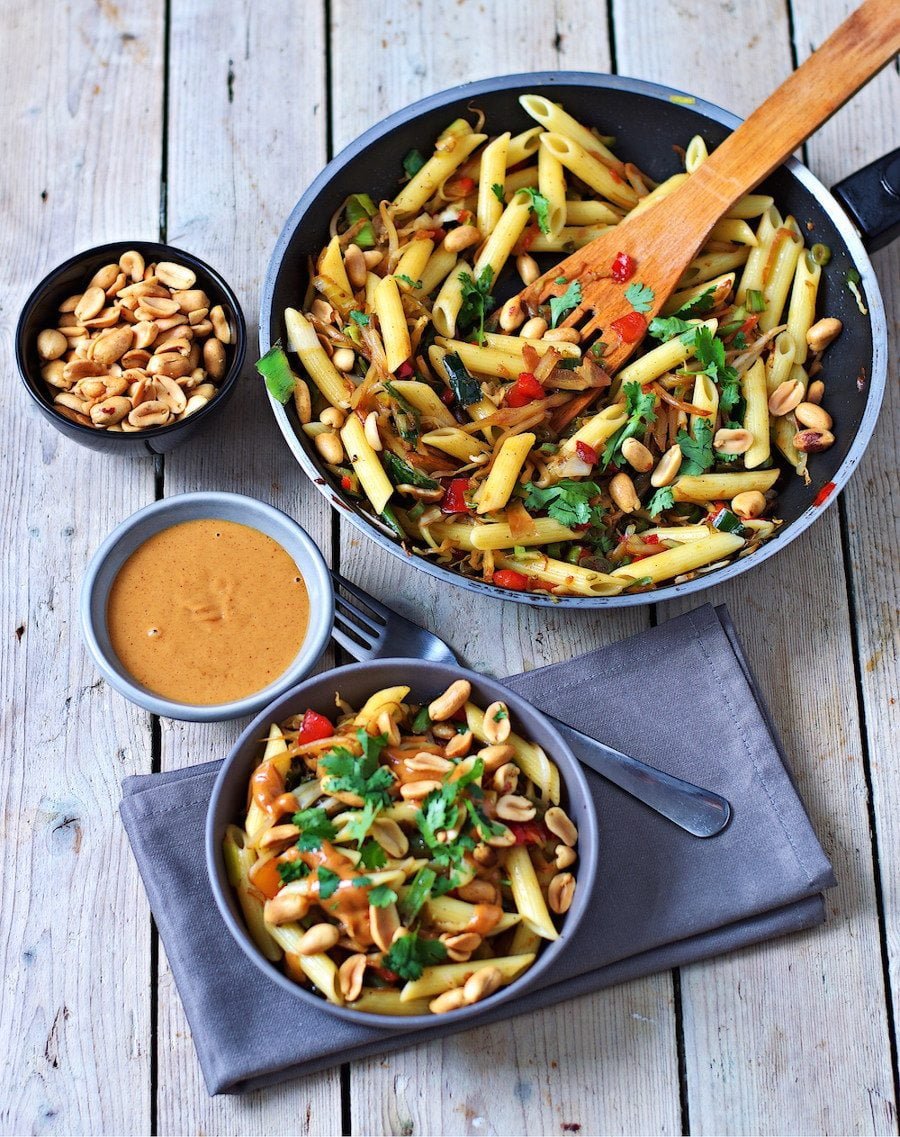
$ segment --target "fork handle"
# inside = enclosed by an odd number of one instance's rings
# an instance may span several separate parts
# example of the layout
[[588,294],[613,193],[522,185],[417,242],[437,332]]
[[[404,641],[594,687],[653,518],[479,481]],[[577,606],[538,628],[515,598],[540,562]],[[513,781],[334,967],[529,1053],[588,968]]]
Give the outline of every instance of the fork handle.
[[800,67],[789,76],[737,129],[714,150],[685,184],[671,195],[672,200],[683,191],[698,231],[705,220],[710,228],[728,208],[775,169],[856,92],[900,51],[900,4],[895,0],[865,0]]
[[628,756],[547,715],[581,762],[693,836],[704,838],[715,836],[727,826],[732,812],[730,804],[724,797],[668,774]]

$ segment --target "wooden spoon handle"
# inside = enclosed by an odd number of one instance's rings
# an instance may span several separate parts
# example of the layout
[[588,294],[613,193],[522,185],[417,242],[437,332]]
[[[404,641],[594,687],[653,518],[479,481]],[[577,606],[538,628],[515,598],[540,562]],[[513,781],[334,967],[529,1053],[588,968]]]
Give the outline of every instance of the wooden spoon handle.
[[701,215],[712,225],[738,200],[776,168],[900,50],[900,3],[896,0],[867,0],[740,126],[704,162],[689,180],[693,198],[691,210],[699,229]]

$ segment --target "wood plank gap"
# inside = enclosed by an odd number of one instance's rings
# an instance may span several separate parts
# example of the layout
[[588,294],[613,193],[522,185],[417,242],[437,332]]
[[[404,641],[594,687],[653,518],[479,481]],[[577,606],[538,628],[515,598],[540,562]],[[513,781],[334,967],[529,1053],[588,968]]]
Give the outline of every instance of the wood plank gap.
[[[785,4],[788,32],[788,41],[791,59],[792,70],[796,70],[800,63],[796,42],[796,32],[792,0],[785,0]],[[803,148],[804,156],[803,161],[805,164],[805,144]]]
[[672,981],[674,1020],[681,1119],[681,1129],[682,1137],[687,1137],[691,1133],[688,1083],[681,984],[681,974],[680,969],[676,968],[671,971]]
[[[159,933],[151,912],[150,919],[150,1029],[149,1056],[150,1092],[149,1110],[150,1114],[150,1137],[158,1137],[158,1084],[159,1062],[158,1058],[159,1036],[158,1028],[159,1020]],[[158,719],[155,724],[158,728]]]
[[[169,146],[168,141],[170,78],[171,34],[171,0],[164,0],[163,41],[162,119],[161,169],[159,208],[159,241],[167,243],[168,219]],[[157,499],[163,495],[158,492]]]
[[618,74],[616,25],[614,7],[615,9],[615,0],[606,0],[606,8],[608,32],[608,39],[610,58],[610,74]]
[[340,1068],[341,1112],[341,1129],[342,1137],[349,1137],[352,1132],[351,1087],[350,1063],[343,1063]]
[[885,992],[885,1003],[895,1102],[900,1102],[900,1060],[898,1056],[898,1042],[897,1023],[894,1012],[894,995],[892,981],[878,831],[864,684],[861,664],[863,655],[858,632],[860,616],[858,610],[855,578],[849,538],[849,525],[844,497],[840,495],[837,502],[840,541],[845,568],[845,579],[849,610],[854,680],[860,726],[861,760],[866,788],[866,804],[869,826],[873,868],[873,882],[879,944]]

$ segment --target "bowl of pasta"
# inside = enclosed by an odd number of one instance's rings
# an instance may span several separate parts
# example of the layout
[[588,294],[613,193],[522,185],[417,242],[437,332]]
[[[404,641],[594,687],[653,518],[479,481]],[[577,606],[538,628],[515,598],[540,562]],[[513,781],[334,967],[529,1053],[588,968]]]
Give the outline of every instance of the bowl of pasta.
[[597,869],[598,838],[595,811],[583,772],[568,747],[539,711],[495,681],[448,664],[396,659],[349,665],[308,680],[278,699],[249,725],[222,766],[211,797],[206,834],[207,861],[213,892],[228,929],[252,961],[287,992],[335,1015],[371,1025],[422,1026],[439,1017],[468,1017],[523,993],[552,971],[590,905]]
[[[710,103],[643,81],[580,73],[541,73],[488,80],[442,92],[388,118],[343,151],[312,184],[293,211],[274,251],[263,293],[260,323],[260,364],[277,422],[303,469],[330,501],[376,542],[442,581],[529,604],[609,607],[661,601],[721,582],[765,560],[810,526],[855,470],[874,427],[885,384],[887,336],[878,285],[857,232],[832,196],[801,164],[790,160],[722,217],[657,318],[644,319],[651,305],[637,265],[624,247],[605,271],[621,284],[629,312],[589,340],[562,322],[579,304],[583,281],[559,277],[549,302],[533,310],[511,301],[519,290],[573,251],[681,185],[740,120]],[[613,375],[603,367],[610,344],[643,338],[638,354]]]

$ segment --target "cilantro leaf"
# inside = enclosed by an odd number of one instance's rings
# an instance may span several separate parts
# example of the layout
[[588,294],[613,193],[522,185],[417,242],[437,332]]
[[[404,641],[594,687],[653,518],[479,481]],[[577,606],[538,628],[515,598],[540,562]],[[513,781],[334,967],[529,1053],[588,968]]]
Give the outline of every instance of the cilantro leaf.
[[524,187],[516,192],[530,198],[530,209],[534,212],[540,231],[545,234],[550,233],[550,225],[549,216],[550,204],[547,198],[534,187]]
[[431,725],[431,719],[428,712],[428,706],[424,705],[417,713],[412,721],[411,728],[415,734],[419,734],[423,733],[429,729]]
[[462,326],[469,327],[476,325],[475,336],[477,344],[484,344],[484,321],[487,314],[494,307],[496,302],[490,294],[494,271],[489,264],[481,272],[476,280],[468,273],[460,273],[459,279],[461,284],[462,302],[459,313],[459,321]]
[[487,840],[491,837],[495,837],[504,833],[506,829],[504,825],[493,822],[484,815],[471,800],[467,800],[465,804],[473,825],[482,840]]
[[387,863],[387,856],[381,845],[375,840],[370,838],[365,840],[360,848],[360,859],[359,863],[363,868],[371,870],[383,868]]
[[401,274],[394,274],[396,280],[402,281],[407,284],[413,289],[419,289],[422,285],[422,279],[415,281],[408,275],[403,273]]
[[369,797],[358,816],[351,819],[347,825],[347,835],[359,845],[364,841],[373,822],[382,807],[382,802]]
[[686,346],[691,346],[694,342],[699,325],[689,323],[676,316],[665,318],[656,317],[650,323],[648,330],[650,336],[665,342],[679,336]]
[[401,916],[405,925],[409,926],[418,914],[422,907],[429,898],[433,887],[437,878],[435,872],[426,866],[424,866],[418,870],[400,903]]
[[359,326],[368,326],[370,322],[370,317],[360,310],[352,309],[349,314],[351,320]]
[[569,312],[576,309],[582,303],[582,289],[579,280],[572,280],[563,295],[551,297],[549,303],[551,315],[551,327],[557,327],[561,319]]
[[369,896],[369,903],[375,907],[380,908],[387,907],[397,901],[398,895],[394,890],[387,885],[383,884],[377,886],[370,891]]
[[329,899],[338,888],[340,881],[339,875],[323,866],[319,866],[317,870],[317,877],[319,884],[319,899],[324,900]]
[[372,881],[370,877],[363,875],[362,876],[356,877],[352,879],[352,886],[362,888],[372,886]]
[[648,286],[639,282],[633,282],[625,291],[625,297],[636,312],[643,313],[649,311],[652,307],[655,294],[653,290]]
[[698,324],[694,341],[694,354],[703,367],[702,373],[706,374],[718,385],[720,393],[719,407],[725,415],[740,403],[742,397],[738,372],[725,361],[725,344],[713,335],[711,329]]
[[448,792],[453,784],[449,784],[428,794],[416,816],[417,825],[427,845],[432,849],[444,847],[437,839],[437,832],[455,827],[457,819],[457,810],[455,802],[455,794]]
[[291,861],[281,862],[277,866],[279,875],[283,884],[303,879],[310,874],[310,867],[300,859]]
[[656,395],[651,392],[644,392],[639,382],[633,381],[623,385],[626,402],[626,407],[629,417],[625,424],[611,436],[604,449],[601,460],[604,468],[612,462],[620,451],[623,442],[636,435],[655,421],[656,417],[655,411]]
[[491,185],[491,190],[494,195],[501,204],[505,204],[505,195],[504,186],[498,183],[495,183]]
[[682,477],[703,474],[715,464],[712,444],[713,432],[711,423],[705,419],[698,419],[694,427],[694,432],[693,436],[685,431],[679,431],[676,439],[682,452],[684,460],[679,472]]
[[394,783],[393,775],[388,767],[379,765],[379,757],[388,740],[385,735],[371,736],[363,729],[359,729],[356,735],[364,754],[360,757],[355,756],[346,747],[337,747],[319,760],[319,767],[325,771],[329,779],[329,790],[354,793],[363,798],[368,804],[370,800],[379,805],[387,805],[389,800],[388,790]]
[[600,487],[593,481],[576,481],[572,479],[562,479],[553,485],[543,488],[528,482],[523,488],[526,492],[525,505],[527,510],[532,511],[545,509],[550,517],[569,527],[599,522],[600,511],[590,504],[592,499],[600,496]]
[[647,510],[654,519],[660,514],[674,505],[674,497],[671,487],[662,487],[654,493],[647,504]]
[[439,940],[424,939],[412,932],[397,939],[383,959],[383,966],[405,980],[415,980],[420,978],[425,967],[441,963],[447,958],[447,947]]
[[700,314],[710,311],[714,305],[714,300],[715,286],[711,286],[699,295],[687,301],[683,304],[675,311],[674,315],[679,316],[684,316],[690,314]]
[[292,822],[302,831],[296,847],[302,851],[311,851],[319,849],[323,840],[332,839],[336,836],[337,830],[322,807],[313,807],[293,814]]
[[425,164],[427,160],[418,149],[411,149],[404,158],[402,163],[404,171],[410,178],[414,177]]

